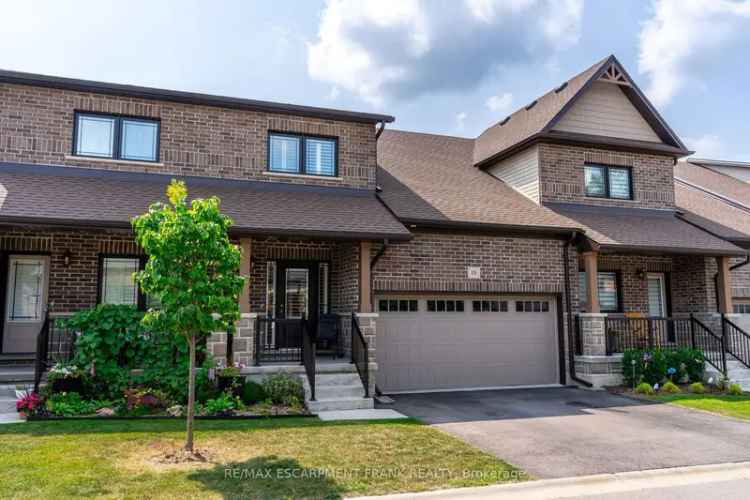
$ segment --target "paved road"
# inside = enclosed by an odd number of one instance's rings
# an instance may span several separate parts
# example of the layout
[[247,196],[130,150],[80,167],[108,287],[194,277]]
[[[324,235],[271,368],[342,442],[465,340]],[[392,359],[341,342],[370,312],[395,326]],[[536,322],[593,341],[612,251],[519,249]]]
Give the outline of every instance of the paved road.
[[395,404],[388,406],[404,414],[415,417],[446,431],[517,466],[538,478],[555,478],[717,463],[740,462],[750,459],[750,423],[664,404],[645,403],[607,393],[569,388],[537,389],[394,395]]

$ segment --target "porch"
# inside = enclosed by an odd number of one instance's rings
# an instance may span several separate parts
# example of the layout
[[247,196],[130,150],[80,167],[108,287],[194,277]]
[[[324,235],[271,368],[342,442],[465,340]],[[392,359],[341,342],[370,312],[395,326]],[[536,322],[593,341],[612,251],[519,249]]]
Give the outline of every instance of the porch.
[[747,316],[733,313],[731,275],[732,265],[730,256],[689,254],[674,251],[670,254],[601,252],[592,250],[581,253],[579,259],[579,313],[574,316],[574,359],[577,375],[596,386],[619,385],[622,379],[622,353],[629,349],[665,349],[694,348],[705,352],[708,372],[727,375],[732,367],[750,368],[750,336],[747,332]]

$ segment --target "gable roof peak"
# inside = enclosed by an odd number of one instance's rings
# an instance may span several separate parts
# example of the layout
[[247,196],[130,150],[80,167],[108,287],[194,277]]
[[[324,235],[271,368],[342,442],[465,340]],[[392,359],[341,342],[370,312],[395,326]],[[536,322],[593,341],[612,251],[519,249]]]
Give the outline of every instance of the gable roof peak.
[[[611,54],[565,82],[557,86],[534,101],[535,105],[522,108],[483,131],[475,141],[474,162],[477,167],[484,167],[535,141],[546,138],[559,140],[564,135],[570,135],[570,141],[583,141],[584,137],[576,139],[575,134],[564,134],[551,130],[589,88],[598,80],[618,85],[622,91],[660,138],[664,144],[654,143],[654,147],[665,153],[684,157],[689,151],[636,85],[614,54]],[[650,144],[646,143],[637,146],[647,148]]]

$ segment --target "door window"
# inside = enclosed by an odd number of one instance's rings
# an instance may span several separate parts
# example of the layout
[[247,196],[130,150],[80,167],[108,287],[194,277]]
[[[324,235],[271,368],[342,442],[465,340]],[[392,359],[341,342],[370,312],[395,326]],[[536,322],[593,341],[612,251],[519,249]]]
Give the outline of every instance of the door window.
[[655,317],[662,317],[666,316],[666,306],[664,280],[664,275],[659,273],[652,273],[647,276],[648,290],[648,295],[649,315]]
[[308,316],[308,301],[309,273],[308,269],[302,268],[287,268],[285,277],[286,313],[286,318],[299,318]]
[[42,314],[42,301],[44,282],[44,261],[40,259],[11,259],[9,269],[8,294],[8,321],[40,321]]

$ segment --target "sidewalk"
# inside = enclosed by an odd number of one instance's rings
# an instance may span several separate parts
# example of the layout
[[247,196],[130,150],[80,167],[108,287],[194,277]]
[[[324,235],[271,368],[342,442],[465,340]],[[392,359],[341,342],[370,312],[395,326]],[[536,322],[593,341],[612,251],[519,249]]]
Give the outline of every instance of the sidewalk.
[[[706,490],[719,494],[722,499],[745,499],[750,485],[750,462],[684,467],[546,480],[472,488],[466,488],[417,493],[411,493],[373,497],[360,497],[360,499],[398,500],[407,499],[508,499],[538,500],[582,498],[616,499],[623,498],[654,499],[677,498],[683,499],[696,498],[707,498]],[[711,483],[716,484],[715,488],[710,487]]]

